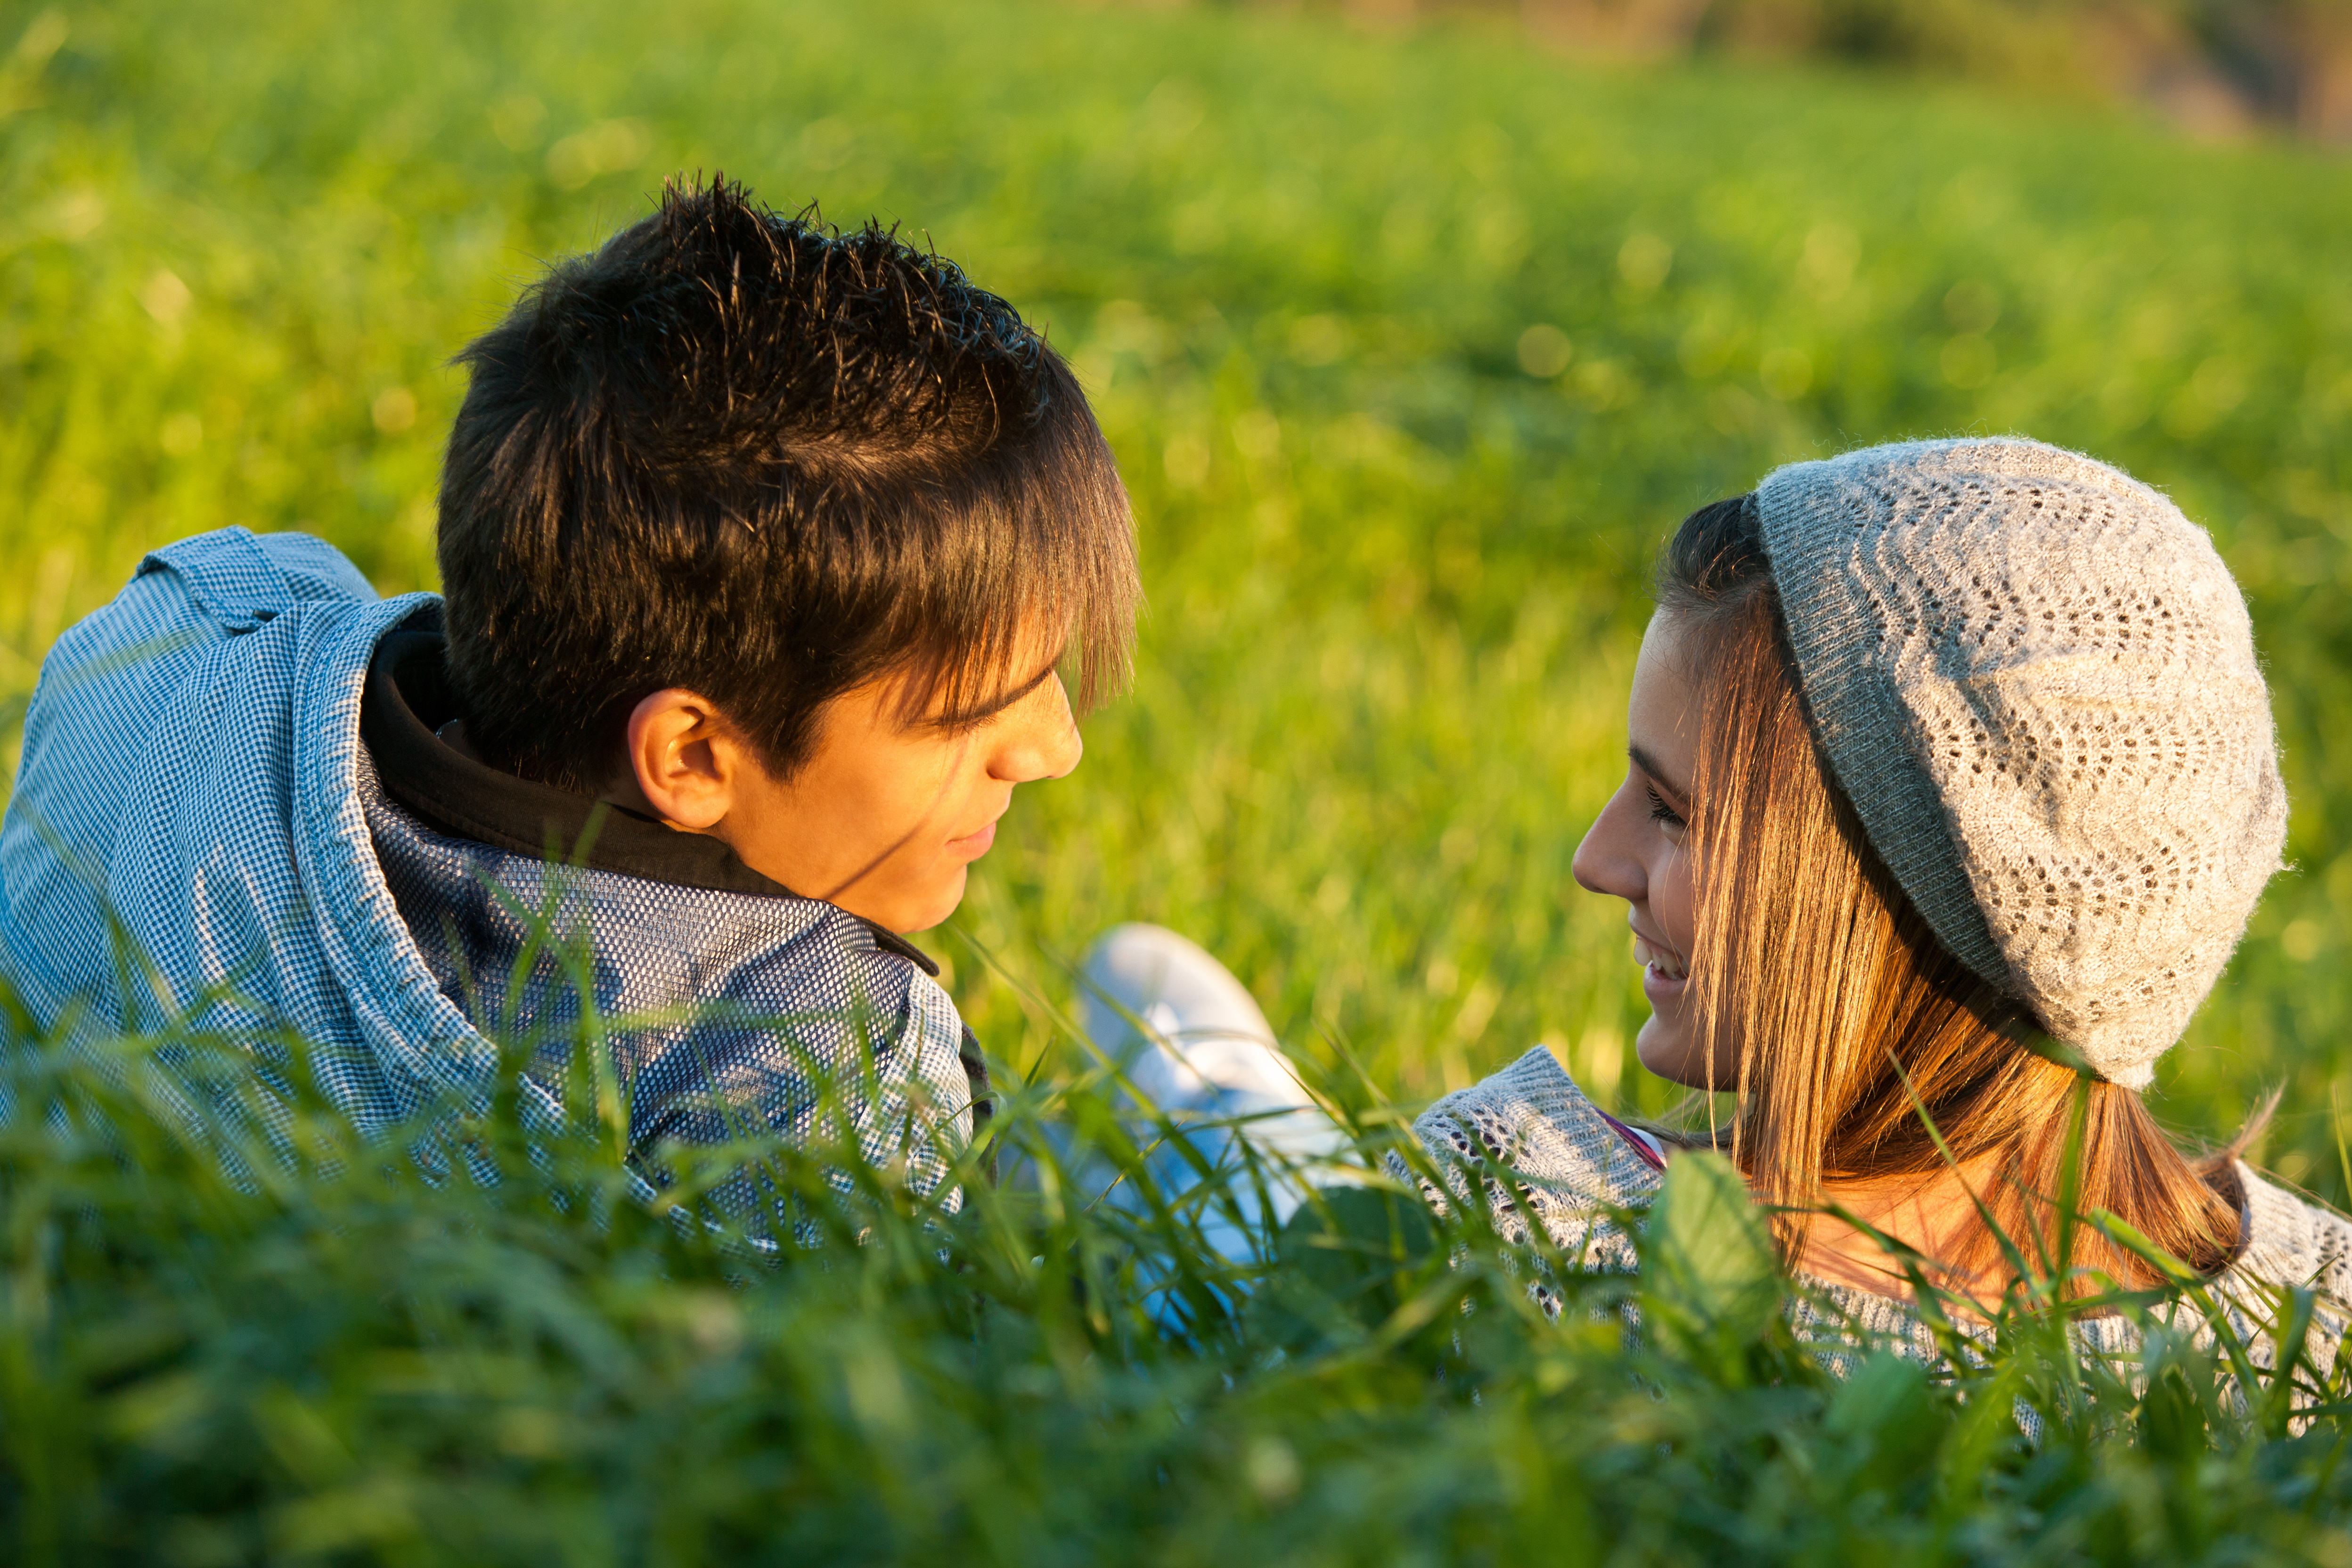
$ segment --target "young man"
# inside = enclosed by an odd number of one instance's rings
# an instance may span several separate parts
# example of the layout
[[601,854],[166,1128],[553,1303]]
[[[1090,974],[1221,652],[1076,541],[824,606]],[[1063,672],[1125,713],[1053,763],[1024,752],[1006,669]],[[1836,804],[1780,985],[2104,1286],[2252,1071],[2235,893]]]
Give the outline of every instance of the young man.
[[628,1108],[631,1152],[766,1126],[798,1138],[848,1123],[876,1164],[902,1159],[915,1191],[939,1189],[985,1080],[932,964],[902,937],[948,917],[1018,784],[1066,774],[1081,749],[1059,669],[1074,668],[1082,708],[1122,673],[1138,593],[1129,507],[1109,452],[1069,369],[1011,307],[945,263],[873,228],[843,236],[769,213],[724,183],[668,192],[657,214],[553,272],[462,356],[472,382],[451,434],[440,500],[444,593],[380,601],[345,560],[316,539],[224,530],[155,552],[116,601],[64,636],[46,661],[0,845],[0,962],[37,1022],[219,1031],[260,1048],[289,1028],[308,1042],[326,1092],[370,1131],[492,1081],[500,1037],[533,1047],[527,1091],[552,1108],[579,1039],[597,1038]]

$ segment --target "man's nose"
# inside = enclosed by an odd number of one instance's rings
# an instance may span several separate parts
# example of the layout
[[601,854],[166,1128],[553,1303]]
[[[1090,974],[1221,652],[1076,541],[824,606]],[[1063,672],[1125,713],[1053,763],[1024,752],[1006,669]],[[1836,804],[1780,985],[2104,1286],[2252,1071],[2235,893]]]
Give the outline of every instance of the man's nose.
[[1083,755],[1083,741],[1058,676],[1053,678],[1015,709],[1016,722],[1007,726],[1004,743],[992,771],[1006,782],[1017,784],[1063,777],[1075,770]]

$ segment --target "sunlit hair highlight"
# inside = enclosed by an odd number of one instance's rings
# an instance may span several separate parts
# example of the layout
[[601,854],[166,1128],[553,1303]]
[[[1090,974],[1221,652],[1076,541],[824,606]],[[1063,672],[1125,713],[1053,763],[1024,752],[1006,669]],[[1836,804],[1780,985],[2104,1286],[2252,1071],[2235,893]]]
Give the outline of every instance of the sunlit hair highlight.
[[[2035,1047],[2044,1037],[2030,1010],[1966,968],[1941,945],[1879,858],[1822,760],[1749,496],[1694,512],[1671,541],[1660,566],[1660,606],[1685,622],[1685,651],[1702,705],[1689,814],[1697,895],[1690,1011],[1710,1065],[1729,1064],[1739,1105],[1725,1134],[1760,1200],[1785,1207],[1775,1226],[1790,1257],[1801,1250],[1813,1208],[1833,1184],[1925,1182],[1954,1161],[1988,1173],[1977,1194],[2037,1270],[2092,1268],[2132,1286],[2154,1282],[2148,1268],[2091,1230],[2062,1225],[2057,1211],[2079,1074]],[[2177,1149],[2130,1089],[2088,1079],[2074,1212],[2109,1211],[2201,1273],[2223,1268],[2239,1240],[2236,1150],[2193,1161]],[[1962,1255],[1944,1258],[1952,1283],[2008,1277],[1998,1237],[1979,1226]]]

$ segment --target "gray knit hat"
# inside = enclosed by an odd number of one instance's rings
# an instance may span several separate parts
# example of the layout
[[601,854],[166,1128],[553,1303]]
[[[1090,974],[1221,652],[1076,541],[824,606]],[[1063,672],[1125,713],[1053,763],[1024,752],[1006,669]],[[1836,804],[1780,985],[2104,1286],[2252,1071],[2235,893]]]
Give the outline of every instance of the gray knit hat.
[[2029,1005],[2047,1028],[2116,1084],[2141,1089],[2218,978],[2282,852],[2286,812],[2270,710],[2242,595],[2205,532],[2155,490],[2092,458],[2024,439],[1970,439],[1880,446],[1773,471],[1758,489],[1763,537],[1822,750],[1874,846],[1940,940],[1974,972]]

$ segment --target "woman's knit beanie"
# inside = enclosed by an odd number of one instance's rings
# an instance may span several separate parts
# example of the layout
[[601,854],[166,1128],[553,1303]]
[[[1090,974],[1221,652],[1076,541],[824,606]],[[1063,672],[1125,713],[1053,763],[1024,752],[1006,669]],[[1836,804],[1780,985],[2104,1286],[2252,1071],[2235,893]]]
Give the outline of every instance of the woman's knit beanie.
[[1777,469],[1757,489],[1763,539],[1822,752],[1875,849],[1940,940],[1974,972],[2029,1006],[2045,1027],[2113,1082],[2138,1089],[2218,979],[2281,855],[2286,812],[2271,713],[2242,597],[2206,533],[2157,491],[2092,458],[2024,439],[1968,439],[1883,446]]

